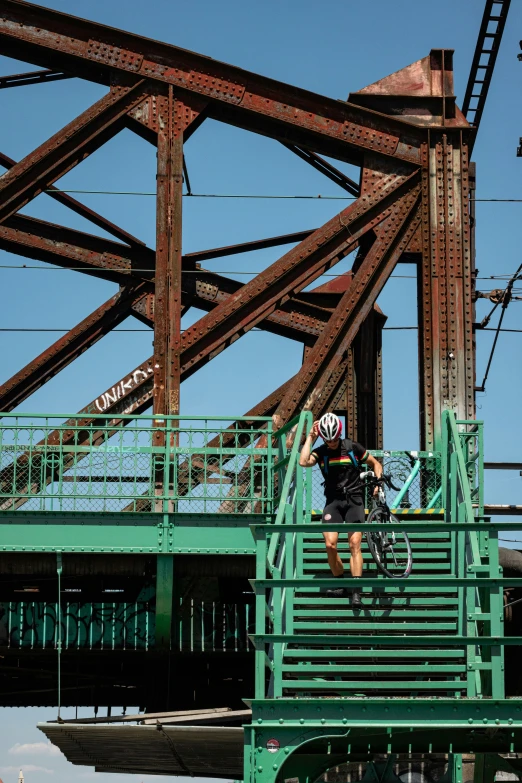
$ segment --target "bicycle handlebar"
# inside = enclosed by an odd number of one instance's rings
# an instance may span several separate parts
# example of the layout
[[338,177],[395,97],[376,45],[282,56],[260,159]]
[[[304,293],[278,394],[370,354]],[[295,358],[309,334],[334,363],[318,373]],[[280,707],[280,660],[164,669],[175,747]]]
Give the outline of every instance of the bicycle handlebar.
[[360,474],[360,479],[364,480],[368,478],[372,478],[375,480],[371,483],[378,485],[386,484],[390,488],[398,492],[400,488],[394,485],[391,480],[391,476],[383,474],[380,479],[376,478],[374,471],[365,471]]

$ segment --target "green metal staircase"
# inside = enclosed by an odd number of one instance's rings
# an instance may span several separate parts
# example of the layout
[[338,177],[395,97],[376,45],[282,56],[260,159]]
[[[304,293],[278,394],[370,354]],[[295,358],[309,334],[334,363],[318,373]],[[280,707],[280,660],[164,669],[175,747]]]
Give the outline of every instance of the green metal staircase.
[[[340,586],[332,579],[325,553],[321,524],[310,509],[311,473],[298,467],[297,446],[308,424],[305,414],[280,432],[279,463],[280,502],[275,524],[266,528],[266,562],[258,545],[258,576],[269,574],[282,580],[281,586],[266,587],[267,605],[258,594],[257,639],[272,630],[270,695],[274,697],[430,697],[503,696],[502,671],[502,652],[492,648],[481,650],[466,643],[466,637],[502,633],[500,589],[480,589],[480,576],[498,576],[498,548],[480,528],[484,523],[482,489],[482,423],[457,421],[449,411],[444,417],[443,454],[430,453],[421,469],[417,459],[411,472],[420,473],[420,482],[431,483],[431,496],[443,496],[445,509],[408,509],[413,523],[406,522],[413,551],[413,572],[408,580],[390,579],[380,574],[363,543],[364,571],[360,582],[364,606],[354,611],[348,598],[331,598],[325,593],[328,586]],[[349,577],[347,527],[340,525],[339,551]],[[434,466],[438,466],[437,491],[433,486]],[[469,524],[469,532],[457,528],[457,522]],[[469,579],[469,587],[457,583],[459,579]],[[277,643],[273,635],[279,633],[285,639]],[[352,584],[354,580],[346,579],[341,584]],[[258,693],[265,687],[258,681]]]
[[[456,589],[442,587],[436,591],[416,587],[411,581],[399,586],[387,586],[385,577],[381,579],[366,549],[364,553],[362,588],[364,607],[353,611],[348,598],[328,598],[322,589],[309,586],[294,589],[292,605],[293,642],[284,646],[281,673],[281,691],[283,696],[319,694],[358,695],[462,695],[466,693],[467,666],[465,648],[444,647],[444,638],[459,635],[459,597]],[[453,574],[451,533],[412,533],[412,545],[416,575],[444,577]],[[300,542],[303,577],[315,578],[327,576],[329,571],[324,552],[324,543],[320,533],[302,534]],[[408,644],[408,637],[421,635],[438,636],[438,647],[417,647]],[[348,564],[349,550],[346,540],[339,545],[340,556]],[[366,588],[364,580],[368,575],[377,578],[380,585]],[[353,634],[365,637],[365,642],[354,647],[350,639]],[[380,635],[396,638],[396,643],[380,644]],[[321,638],[320,642],[312,642],[315,635]]]
[[[256,652],[256,692],[252,704],[252,724],[246,732],[245,781],[312,781],[322,772],[349,759],[372,759],[377,754],[444,753],[451,761],[447,780],[462,780],[461,753],[515,752],[522,740],[522,706],[505,698],[503,666],[503,584],[498,558],[498,528],[484,517],[482,423],[458,420],[447,410],[442,417],[441,451],[422,455],[411,468],[420,483],[423,508],[397,508],[397,530],[407,531],[413,550],[413,568],[409,579],[386,578],[378,572],[363,542],[364,571],[362,579],[343,578],[343,587],[362,587],[363,608],[352,609],[349,598],[330,598],[325,591],[340,584],[329,572],[322,534],[323,527],[312,510],[312,472],[298,467],[300,439],[311,425],[310,414],[303,414],[278,432],[279,452],[274,483],[279,499],[275,522],[251,527],[256,541],[256,632],[252,637]],[[332,525],[329,529],[340,532],[339,551],[348,572],[348,525]]]

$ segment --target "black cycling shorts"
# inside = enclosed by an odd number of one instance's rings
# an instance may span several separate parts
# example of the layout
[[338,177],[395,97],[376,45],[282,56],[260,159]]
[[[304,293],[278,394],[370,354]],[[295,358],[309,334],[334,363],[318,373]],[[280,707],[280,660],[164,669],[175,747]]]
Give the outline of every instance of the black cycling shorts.
[[323,511],[322,520],[323,523],[331,523],[336,524],[345,523],[359,523],[363,524],[365,520],[365,508],[364,501],[362,496],[352,496],[347,499],[343,498],[335,498],[331,499],[327,498],[325,507]]

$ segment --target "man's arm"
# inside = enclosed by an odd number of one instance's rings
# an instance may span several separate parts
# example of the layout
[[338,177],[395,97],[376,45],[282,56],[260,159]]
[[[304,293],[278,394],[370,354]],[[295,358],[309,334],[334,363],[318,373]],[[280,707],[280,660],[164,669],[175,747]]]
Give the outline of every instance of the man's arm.
[[374,472],[377,478],[381,477],[383,472],[383,468],[380,462],[372,455],[368,455],[366,459],[366,463],[369,469]]
[[311,448],[317,437],[317,432],[318,422],[315,421],[306,439],[300,454],[299,465],[302,467],[313,467],[317,461],[316,455],[311,454]]

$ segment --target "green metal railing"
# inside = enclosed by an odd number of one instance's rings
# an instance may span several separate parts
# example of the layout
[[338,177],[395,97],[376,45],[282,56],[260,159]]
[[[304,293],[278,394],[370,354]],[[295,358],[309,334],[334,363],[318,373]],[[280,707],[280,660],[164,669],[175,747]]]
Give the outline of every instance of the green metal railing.
[[249,640],[249,634],[254,633],[254,609],[248,602],[240,603],[229,603],[221,601],[207,601],[190,598],[184,600],[180,599],[178,610],[173,650],[186,653],[231,652],[251,652],[253,648]]
[[[499,577],[498,531],[480,530],[484,522],[483,422],[456,420],[452,412],[446,411],[442,415],[443,435],[443,501],[446,508],[446,518],[449,523],[461,522],[470,524],[470,531],[460,530],[456,533],[457,575],[470,581],[469,586],[459,588],[459,599],[462,606],[462,631],[469,637],[491,636],[501,639],[503,635],[503,585],[483,587],[480,583],[484,577],[495,578]],[[467,696],[504,698],[504,649],[500,644],[483,648],[479,645],[467,647],[467,666],[474,674],[468,678]]]
[[0,647],[11,649],[58,649],[59,643],[62,651],[73,650],[148,650],[154,646],[154,601],[80,603],[61,600],[60,608],[57,602],[15,601],[0,603]]
[[[0,602],[0,648],[12,649],[57,650],[60,642],[62,651],[87,650],[147,651],[155,648],[155,592],[153,586],[145,589],[136,601],[97,601],[93,602],[67,601],[63,596],[60,603],[47,601],[12,601]],[[250,652],[252,647],[248,637],[254,630],[254,612],[249,603],[227,603],[220,601],[204,601],[192,598],[181,600],[177,609],[172,652],[209,653]]]
[[228,419],[221,417],[121,417],[112,421],[101,415],[92,415],[87,425],[82,417],[21,416],[12,414],[3,417],[0,423],[0,511],[48,511],[129,512],[246,513],[271,513],[273,500],[272,475],[272,423],[270,418]]

